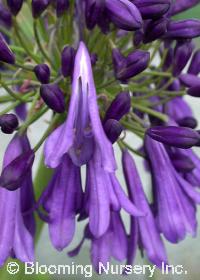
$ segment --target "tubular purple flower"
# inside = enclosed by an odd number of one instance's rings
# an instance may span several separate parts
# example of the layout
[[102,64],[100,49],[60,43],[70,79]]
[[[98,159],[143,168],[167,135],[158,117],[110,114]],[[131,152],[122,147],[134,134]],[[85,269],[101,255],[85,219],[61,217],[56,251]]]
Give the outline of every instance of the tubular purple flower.
[[200,50],[197,50],[194,54],[191,61],[188,71],[189,75],[190,74],[196,75],[199,74],[200,70]]
[[165,39],[175,39],[179,40],[184,39],[191,39],[200,36],[200,20],[196,19],[187,19],[189,20],[170,21],[167,28],[167,32],[164,36]]
[[200,97],[200,85],[195,85],[197,86],[194,86],[188,89],[187,94],[193,97]]
[[34,67],[34,72],[38,80],[43,84],[48,84],[50,79],[50,70],[47,64],[39,64]]
[[[31,176],[31,172],[29,171],[24,178],[24,179],[20,184],[21,188],[15,191],[9,191],[3,188],[0,188],[0,202],[1,200],[0,211],[1,224],[0,235],[1,240],[0,247],[0,267],[4,264],[8,257],[14,255],[18,259],[23,262],[30,262],[34,261],[34,242],[33,238],[35,230],[34,216],[31,210],[33,206],[34,202],[33,189]],[[21,135],[16,134],[9,144],[5,153],[3,165],[4,170],[8,166],[17,158],[22,154],[30,150],[30,146],[26,135],[19,136]],[[29,214],[25,213],[28,212]]]
[[199,4],[199,0],[189,0],[191,1],[185,0],[177,0],[173,2],[172,5],[170,12],[171,15],[175,15],[176,14],[184,11],[190,8],[191,8],[196,5]]
[[63,48],[61,55],[61,69],[63,77],[72,76],[74,65],[75,53],[75,49],[71,47],[67,46]]
[[62,163],[57,167],[51,180],[47,187],[43,193],[39,201],[39,205],[43,206],[47,213],[47,219],[49,226],[49,232],[52,244],[56,249],[60,251],[69,245],[73,238],[75,230],[75,223],[76,215],[81,208],[83,195],[82,190],[80,172],[80,168],[79,168],[73,164],[69,156],[65,154],[62,159]]
[[7,0],[7,4],[12,14],[15,16],[19,13],[21,9],[23,4],[23,0]]
[[141,28],[142,26],[142,18],[140,13],[136,6],[133,3],[128,0],[105,0],[106,6],[106,8],[108,11],[109,16],[111,20],[118,28],[123,29],[129,31],[133,31]]
[[192,54],[194,47],[193,43],[189,41],[190,42],[178,42],[176,45],[174,54],[173,67],[173,72],[174,76],[178,76],[184,68],[188,62]]
[[12,23],[12,16],[9,10],[1,3],[0,4],[0,23],[1,23],[5,26],[9,28],[11,27]]
[[[153,180],[153,184],[155,196],[154,204],[156,208],[156,216],[158,227],[161,233],[163,233],[166,239],[173,243],[177,243],[185,238],[186,233],[190,233],[193,237],[196,233],[197,222],[195,215],[196,213],[195,200],[199,200],[199,195],[190,184],[187,183],[175,170],[172,165],[168,155],[163,145],[146,135],[145,140],[145,146],[149,159],[151,165],[151,169]],[[191,201],[191,194],[188,198],[188,192],[192,192],[193,198]]]
[[87,169],[87,173],[86,188],[88,195],[89,200],[85,203],[86,205],[86,213],[88,210],[89,218],[89,226],[90,230],[94,237],[98,238],[104,234],[105,234],[108,229],[110,222],[110,208],[114,211],[118,211],[122,208],[131,215],[136,216],[142,216],[146,214],[141,211],[132,204],[123,191],[114,173],[109,173],[102,168],[101,161],[101,156],[100,152],[96,147],[93,158],[89,161]]
[[42,84],[40,88],[40,94],[45,103],[49,106],[48,107],[58,113],[63,113],[65,110],[65,103],[64,94],[57,84]]
[[139,231],[140,241],[142,247],[146,252],[147,256],[149,260],[160,268],[162,267],[162,263],[167,264],[167,257],[164,245],[162,241],[159,233],[152,213],[142,187],[141,181],[134,162],[127,150],[124,150],[122,156],[122,161],[125,178],[131,200],[146,213],[146,216],[138,218],[137,221]]
[[103,12],[105,8],[105,0],[86,0],[85,9],[85,14],[86,24],[88,29],[93,29],[95,26],[100,20],[103,14]]
[[32,0],[32,13],[34,18],[38,18],[46,9],[48,6],[50,1],[48,0]]
[[56,13],[59,18],[61,16],[68,10],[69,6],[69,0],[56,0]]
[[146,131],[146,134],[155,140],[165,144],[168,145],[179,148],[186,149],[190,148],[195,145],[200,141],[200,136],[197,131],[187,127],[167,126],[158,126],[150,128]]
[[5,62],[9,64],[14,64],[15,62],[15,56],[7,44],[4,38],[0,32],[0,61]]
[[126,80],[135,76],[145,70],[148,66],[149,60],[150,60],[150,56],[149,52],[138,50],[136,50],[132,52],[126,57],[123,56],[118,49],[113,49],[112,55],[113,59],[114,70],[115,72],[116,78],[122,81],[126,81]]
[[156,19],[162,16],[167,13],[170,7],[172,1],[168,0],[131,0],[137,7],[139,10],[144,20],[145,19]]
[[190,87],[188,88],[195,86],[199,86],[200,84],[200,78],[197,76],[193,74],[183,74],[179,76],[179,79],[182,84],[186,87]]
[[5,134],[10,134],[14,132],[14,131],[18,126],[19,122],[18,124],[18,120],[16,116],[17,115],[11,114],[5,114],[0,116],[0,125],[2,132],[7,133]]
[[96,91],[93,77],[90,57],[86,46],[81,42],[78,49],[75,60],[73,79],[72,88],[72,92],[67,120],[52,133],[48,138],[45,144],[45,161],[46,165],[54,168],[60,164],[62,156],[69,151],[73,161],[76,165],[81,165],[89,161],[93,153],[94,142],[99,148],[101,152],[102,167],[110,172],[114,171],[116,167],[112,145],[106,136],[102,126],[98,110]]
[[108,119],[104,124],[104,130],[108,138],[111,142],[112,144],[116,142],[120,135],[123,130],[123,127],[117,120],[113,119]]
[[169,154],[173,165],[178,172],[187,173],[187,172],[191,172],[195,167],[195,165],[191,159],[187,156],[183,154],[179,153],[171,153],[173,154]]
[[148,23],[145,27],[145,31],[144,35],[143,40],[144,43],[148,43],[160,38],[166,33],[167,29],[168,19],[166,18],[160,18],[160,19],[155,21],[153,20]]
[[114,119],[118,121],[125,115],[130,111],[131,105],[131,98],[129,92],[120,92],[115,98],[112,102],[107,110],[104,118],[104,122],[108,120],[109,119]]

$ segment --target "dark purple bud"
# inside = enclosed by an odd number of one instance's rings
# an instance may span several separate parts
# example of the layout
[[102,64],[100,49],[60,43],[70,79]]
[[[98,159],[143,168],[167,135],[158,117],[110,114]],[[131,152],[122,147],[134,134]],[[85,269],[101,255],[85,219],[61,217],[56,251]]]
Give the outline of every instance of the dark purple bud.
[[196,75],[199,74],[200,70],[200,50],[197,50],[194,54],[192,58],[191,63],[189,67],[188,72],[190,74]]
[[184,11],[190,8],[191,8],[196,5],[199,4],[199,0],[175,0],[177,1],[173,1],[173,4],[171,9],[170,12],[171,15],[175,15],[176,14]]
[[21,9],[23,4],[23,0],[7,0],[7,4],[12,14],[15,16],[18,14]]
[[33,164],[34,158],[34,152],[31,150],[27,152],[22,154],[16,158],[4,168],[0,177],[0,186],[7,189],[11,191],[13,191],[21,187],[21,184],[24,179],[27,175],[28,172],[30,171]]
[[125,115],[130,111],[131,105],[131,98],[129,93],[127,92],[120,92],[112,102],[107,110],[105,115],[104,122],[105,122],[109,119],[114,119],[118,121]]
[[197,127],[197,123],[198,124],[196,119],[193,117],[188,117],[190,116],[180,119],[176,120],[176,122],[180,125],[178,126],[188,127],[193,129]]
[[14,64],[15,62],[15,56],[7,44],[4,38],[0,32],[0,61],[5,62],[9,64]]
[[95,66],[98,60],[98,57],[96,53],[92,53],[90,57],[91,58],[91,62],[92,66]]
[[133,42],[134,46],[138,47],[143,41],[144,35],[144,34],[143,30],[136,30],[134,33]]
[[179,79],[175,79],[170,85],[168,88],[169,91],[179,91],[181,87]]
[[14,132],[14,131],[18,126],[19,122],[18,124],[18,120],[16,116],[17,115],[11,114],[5,114],[0,116],[0,125],[2,132],[7,133],[5,134],[10,134]]
[[146,132],[151,138],[157,141],[174,147],[186,149],[190,148],[196,144],[200,141],[200,136],[197,132],[190,128],[183,127],[169,126],[156,126],[158,127],[153,127],[148,129]]
[[122,126],[117,120],[113,119],[109,119],[105,122],[104,126],[104,130],[108,138],[111,142],[111,143],[115,143],[123,130],[123,127]]
[[75,49],[71,47],[67,46],[63,49],[61,56],[61,69],[63,77],[72,76],[74,66],[75,54]]
[[165,70],[170,69],[168,68],[172,65],[174,56],[174,49],[171,47],[169,47],[167,53],[164,63],[163,68]]
[[182,84],[187,87],[199,86],[200,84],[200,77],[195,76],[197,75],[189,74],[183,74],[179,76],[179,79],[181,83]]
[[178,153],[174,153],[176,154],[172,154],[171,158],[170,156],[172,162],[174,166],[177,171],[182,173],[191,172],[195,167],[195,165],[191,159],[185,155]]
[[47,64],[39,64],[34,67],[34,72],[38,80],[43,84],[48,84],[50,80],[50,70]]
[[146,43],[148,43],[160,38],[161,37],[166,33],[167,29],[168,19],[166,18],[161,18],[161,19],[154,21],[153,20],[149,22],[146,26],[145,31],[143,42]]
[[11,27],[12,23],[12,16],[9,10],[1,3],[0,4],[0,23],[1,23],[5,26],[9,28]]
[[61,16],[68,10],[69,6],[69,0],[56,0],[56,13],[59,18]]
[[178,39],[176,40],[183,39],[191,39],[200,36],[200,20],[196,19],[187,19],[189,20],[170,21],[168,25],[167,32],[164,37],[166,39]]
[[197,86],[194,86],[188,89],[187,94],[194,97],[200,97],[200,85],[195,85]]
[[58,113],[63,113],[65,110],[65,102],[64,95],[62,91],[57,84],[42,84],[40,90],[40,94],[45,103],[53,110]]
[[95,26],[100,20],[103,14],[103,13],[105,6],[105,0],[86,0],[85,9],[85,14],[86,24],[88,29],[93,29]]
[[48,0],[32,0],[32,13],[34,18],[38,18],[46,9],[48,6],[50,1]]
[[141,28],[142,26],[142,18],[140,13],[138,9],[133,3],[128,0],[105,0],[106,4],[106,7],[108,11],[109,16],[112,22],[119,28],[129,31],[133,31]]
[[173,72],[174,76],[178,76],[184,68],[188,62],[192,54],[194,47],[193,43],[191,41],[189,42],[184,43],[180,42],[177,42],[177,44],[175,50],[173,64]]
[[148,66],[149,60],[150,60],[150,56],[149,52],[138,50],[136,50],[131,53],[126,57],[123,57],[118,49],[113,49],[113,54],[112,52],[114,69],[116,77],[116,78],[122,81],[125,81],[130,78],[135,76],[145,70]]
[[143,19],[156,19],[166,14],[170,7],[171,1],[169,0],[132,0],[132,1],[137,7],[142,15]]

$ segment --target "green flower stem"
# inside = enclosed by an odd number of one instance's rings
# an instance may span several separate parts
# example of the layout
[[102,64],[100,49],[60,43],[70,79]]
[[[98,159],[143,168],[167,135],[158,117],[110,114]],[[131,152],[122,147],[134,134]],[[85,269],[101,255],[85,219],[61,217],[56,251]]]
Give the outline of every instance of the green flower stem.
[[143,77],[144,76],[148,76],[163,77],[170,77],[168,78],[172,77],[172,74],[169,72],[162,72],[150,70],[151,71],[146,71],[138,75],[139,76]]
[[148,107],[143,106],[143,105],[132,103],[132,107],[139,110],[140,111],[144,113],[146,113],[155,117],[163,121],[163,122],[167,122],[168,120],[168,116],[164,114],[154,110]]
[[[22,103],[22,102],[18,100],[16,101],[9,106],[7,108],[0,112],[0,115],[6,114],[7,113],[14,109],[14,108]],[[29,93],[22,97],[23,101],[23,103],[25,102],[29,102],[29,98],[33,95],[33,93]]]
[[51,123],[40,140],[34,148],[35,153],[40,147],[52,131],[58,121],[60,117],[60,114],[56,114],[51,122]]
[[21,68],[26,71],[30,72],[34,72],[34,68],[33,67],[25,66],[27,65],[22,65],[18,63],[15,63],[14,66]]
[[50,64],[50,65],[54,65],[53,64],[51,60],[44,49],[40,40],[40,39],[37,26],[37,20],[34,20],[33,26],[35,38],[39,49],[43,56]]
[[20,44],[26,52],[28,56],[29,54],[30,58],[38,64],[40,63],[40,59],[34,54],[32,53],[30,49],[26,44],[22,38],[22,36],[21,36],[18,24],[15,18],[14,17],[13,24],[13,25],[15,32],[16,35],[18,40],[19,40]]
[[2,87],[6,90],[9,95],[13,97],[13,99],[18,100],[23,103],[24,102],[25,102],[23,98],[14,92],[2,81],[1,76],[0,79],[0,83]]
[[122,140],[118,140],[118,142],[117,142],[121,150],[123,150],[125,148],[137,155],[143,158],[145,158],[144,154],[143,154],[137,150],[133,148],[128,144]]

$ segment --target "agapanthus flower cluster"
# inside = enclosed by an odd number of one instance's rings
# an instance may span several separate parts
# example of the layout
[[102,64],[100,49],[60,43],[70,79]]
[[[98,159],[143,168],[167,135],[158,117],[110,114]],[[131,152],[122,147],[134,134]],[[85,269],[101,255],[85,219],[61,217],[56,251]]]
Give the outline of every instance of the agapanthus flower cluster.
[[[0,114],[0,126],[2,133],[14,135],[5,152],[0,179],[0,266],[4,265],[8,258],[16,258],[23,262],[30,262],[34,260],[35,230],[43,222],[48,224],[49,236],[53,246],[59,251],[66,249],[70,257],[76,257],[86,239],[91,243],[90,252],[92,264],[97,272],[99,263],[105,264],[112,259],[132,265],[138,248],[149,262],[161,268],[162,264],[170,264],[164,244],[165,239],[172,243],[179,243],[189,234],[195,237],[197,230],[196,208],[200,201],[200,160],[192,148],[200,146],[200,133],[197,128],[198,123],[184,97],[189,94],[199,103],[200,91],[200,50],[196,38],[200,36],[200,19],[190,19],[176,20],[177,14],[199,4],[199,1],[171,0],[54,0],[34,0],[30,1],[16,0],[0,1],[0,80],[1,90],[0,103],[5,104]],[[36,153],[41,153],[43,163],[51,172],[51,177],[48,183],[40,186],[40,198],[36,194],[37,190],[32,178],[32,169]],[[38,143],[32,148],[29,142],[29,127],[45,115],[48,110],[51,114],[47,130],[42,135],[38,131]],[[152,187],[147,195],[144,190],[134,159],[135,155],[142,157],[152,179]],[[74,237],[78,223],[84,223],[85,227],[82,240],[73,250],[67,249]],[[116,163],[116,146],[120,147],[122,167]],[[129,230],[122,219],[122,209],[129,217],[130,225]],[[120,183],[116,171],[123,168],[124,184]],[[141,147],[134,147],[134,138],[141,138]],[[126,142],[127,133],[131,135],[133,143]],[[46,177],[45,171],[40,176]],[[149,194],[153,198],[150,203]]]

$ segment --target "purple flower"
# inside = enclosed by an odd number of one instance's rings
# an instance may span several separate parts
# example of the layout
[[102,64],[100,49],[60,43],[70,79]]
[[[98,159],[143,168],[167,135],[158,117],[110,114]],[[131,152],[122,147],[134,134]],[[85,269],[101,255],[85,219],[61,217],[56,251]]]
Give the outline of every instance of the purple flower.
[[172,7],[170,13],[170,14],[174,15],[190,8],[198,4],[199,4],[199,0],[189,0],[191,1],[185,0],[177,0],[173,2]]
[[39,64],[34,67],[34,72],[38,80],[43,84],[48,84],[50,79],[50,70],[47,64]]
[[32,0],[32,13],[34,18],[37,18],[45,11],[49,4],[49,0]]
[[182,84],[186,87],[188,87],[199,86],[200,84],[200,78],[197,76],[193,74],[183,74],[179,76],[179,79]]
[[18,126],[19,122],[18,124],[18,120],[16,116],[17,115],[11,114],[5,114],[0,116],[0,125],[2,132],[7,133],[5,134],[10,134],[14,132],[14,131]]
[[[32,262],[34,259],[34,242],[33,238],[35,231],[35,227],[34,218],[32,210],[34,203],[33,188],[31,174],[31,170],[29,170],[24,178],[20,183],[20,189],[14,191],[10,191],[0,187],[0,195],[1,205],[0,210],[1,224],[0,235],[1,239],[0,248],[0,267],[4,264],[8,257],[13,256],[23,262]],[[9,144],[5,153],[3,165],[4,169],[11,164],[17,158],[21,155],[30,151],[30,146],[26,135],[19,136],[21,135],[16,134]]]
[[[140,245],[145,251],[149,260],[160,268],[162,267],[162,262],[167,263],[167,258],[165,248],[160,236],[158,229],[149,205],[144,193],[140,179],[134,162],[128,151],[124,150],[122,160],[124,173],[130,197],[132,201],[147,214],[143,217],[137,218],[137,221],[140,239]],[[133,250],[135,246],[135,242],[128,247],[128,250]],[[133,225],[132,230],[131,234],[135,234],[135,229]]]
[[199,74],[200,70],[200,50],[197,50],[194,54],[191,61],[188,71],[189,75],[190,74],[196,75]]
[[194,47],[193,43],[189,41],[190,42],[178,42],[176,45],[174,54],[173,67],[173,72],[174,76],[178,76],[184,68],[188,62],[192,54]]
[[144,20],[145,19],[156,19],[162,16],[167,13],[170,7],[171,3],[171,1],[169,0],[131,0],[137,7],[139,10]]
[[90,57],[87,49],[84,44],[81,42],[78,49],[75,60],[72,88],[72,93],[69,108],[67,120],[52,133],[48,138],[45,144],[45,164],[53,168],[57,167],[60,163],[63,155],[68,152],[76,165],[81,165],[88,162],[92,156],[93,152],[94,143],[99,147],[101,155],[102,165],[105,169],[112,172],[116,167],[112,145],[107,138],[103,129],[98,110],[95,85],[94,84]]
[[188,127],[168,126],[157,126],[155,127],[149,128],[146,132],[148,136],[149,136],[153,139],[162,143],[175,147],[185,149],[190,148],[195,145],[199,143],[200,139],[200,135],[194,130]]
[[123,126],[118,121],[114,119],[108,119],[104,124],[104,130],[108,138],[111,142],[112,144],[116,142],[120,135],[123,130]]
[[160,38],[166,33],[167,29],[168,19],[164,18],[160,18],[160,19],[154,21],[154,20],[151,21],[146,24],[145,28],[145,32],[143,36],[143,41],[144,43],[148,43]]
[[150,60],[150,56],[149,52],[138,50],[136,50],[132,52],[126,57],[123,56],[118,49],[113,49],[112,55],[114,68],[116,78],[122,81],[126,81],[126,80],[135,76],[145,70],[148,66],[149,60]]
[[12,23],[12,16],[9,10],[1,3],[0,4],[0,23],[1,23],[5,26],[9,28],[11,27]]
[[163,233],[166,239],[173,243],[176,243],[185,238],[186,233],[190,233],[193,237],[196,233],[196,228],[197,224],[196,219],[196,210],[195,203],[200,203],[200,194],[175,170],[163,145],[147,136],[145,138],[145,147],[149,158],[153,180],[155,213],[160,232]]
[[72,76],[74,65],[75,53],[75,49],[71,47],[67,46],[63,48],[61,55],[61,69],[63,77]]
[[69,0],[56,0],[56,13],[59,18],[61,16],[68,10],[69,6]]
[[0,34],[0,61],[5,62],[9,64],[14,64],[15,62],[15,56],[11,50],[10,49],[1,33]]
[[200,84],[198,85],[192,86],[192,87],[188,89],[187,94],[193,97],[200,97]]
[[74,235],[75,229],[75,223],[76,215],[81,208],[82,202],[82,189],[81,182],[80,171],[79,167],[75,166],[72,162],[69,156],[65,154],[62,159],[61,164],[56,168],[53,176],[50,182],[41,197],[39,201],[39,205],[41,204],[47,213],[47,219],[49,226],[49,232],[52,243],[54,247],[58,250],[63,250],[72,240]]
[[111,20],[118,28],[130,31],[140,29],[142,26],[142,18],[140,13],[136,6],[131,2],[128,0],[105,0],[106,6],[106,8],[108,11],[109,16]]
[[188,20],[170,21],[168,25],[167,32],[164,37],[166,39],[175,39],[179,40],[184,39],[191,39],[199,36],[200,34],[200,20],[196,19],[188,19]]
[[26,104],[22,103],[21,104],[15,107],[15,112],[18,117],[22,120],[24,121],[26,119],[27,115],[27,108]]
[[86,24],[88,29],[93,29],[98,22],[100,21],[103,14],[103,12],[105,8],[105,0],[86,0],[85,9],[85,14]]
[[65,110],[65,103],[64,94],[57,84],[42,84],[40,88],[40,94],[45,103],[53,110],[58,113],[63,113]]
[[129,92],[120,92],[115,98],[112,102],[107,110],[104,118],[104,122],[108,120],[109,119],[114,119],[118,121],[125,115],[130,111],[131,105],[131,98]]
[[23,4],[23,0],[7,0],[7,4],[12,14],[15,16],[18,14],[21,9]]

